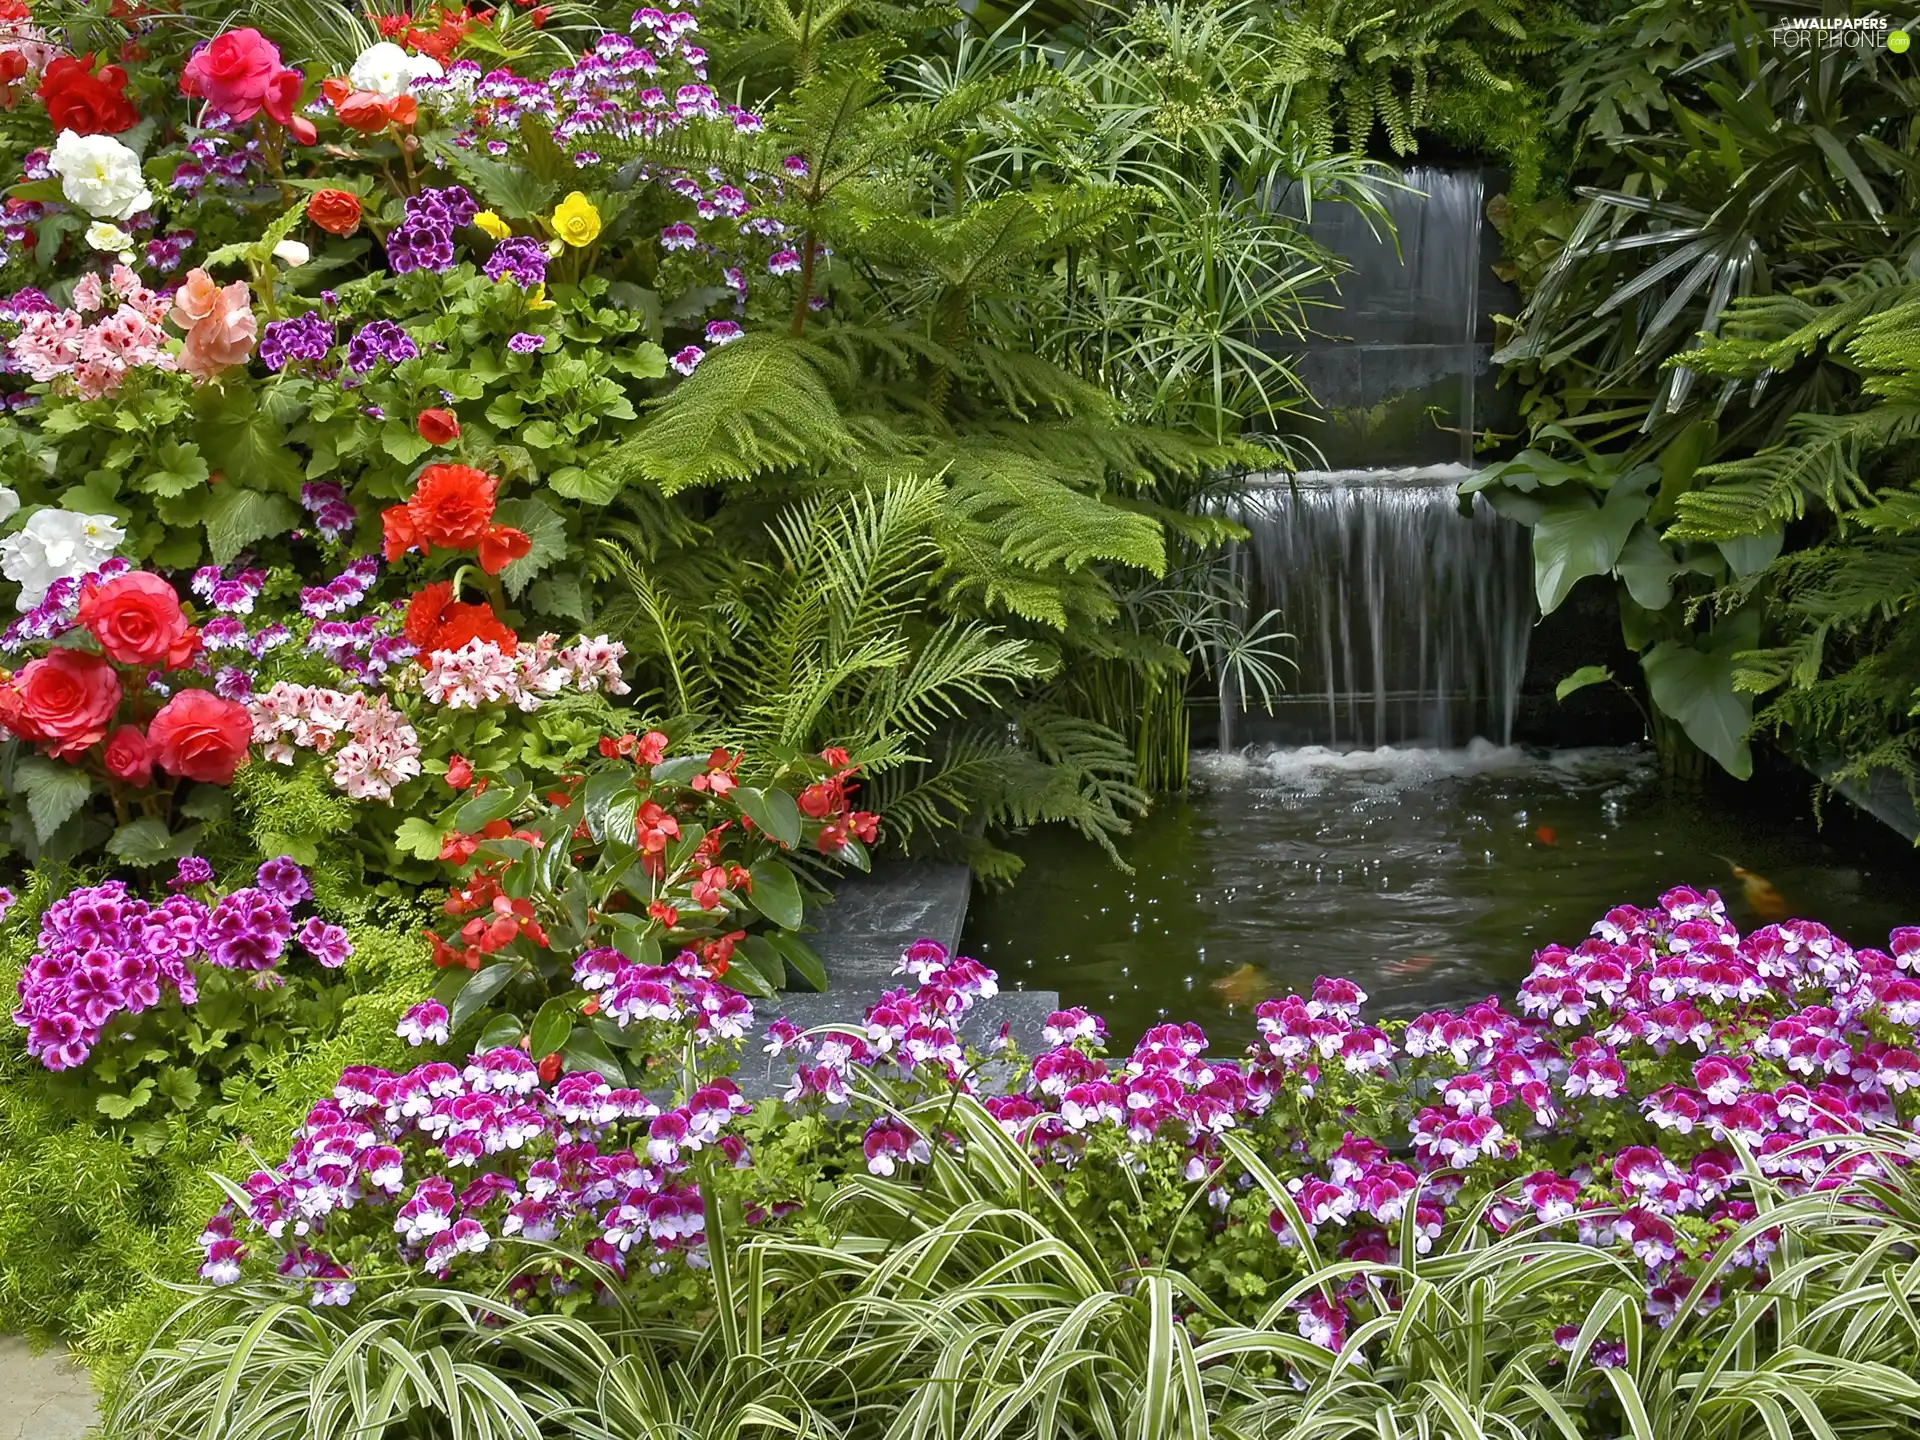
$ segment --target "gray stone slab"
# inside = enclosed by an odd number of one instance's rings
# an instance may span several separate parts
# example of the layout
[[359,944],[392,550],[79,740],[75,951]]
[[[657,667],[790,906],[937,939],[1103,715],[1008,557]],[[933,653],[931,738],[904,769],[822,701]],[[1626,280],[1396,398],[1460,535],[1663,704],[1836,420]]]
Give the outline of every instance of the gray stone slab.
[[971,875],[964,865],[913,862],[879,864],[871,874],[846,876],[835,888],[835,899],[808,916],[819,932],[812,940],[824,957],[840,942],[899,941],[900,948],[918,938],[934,939],[951,949],[958,945],[970,893]]
[[0,1335],[0,1395],[7,1397],[0,1405],[0,1440],[85,1440],[97,1422],[96,1396],[87,1374],[59,1347],[36,1352],[22,1337]]

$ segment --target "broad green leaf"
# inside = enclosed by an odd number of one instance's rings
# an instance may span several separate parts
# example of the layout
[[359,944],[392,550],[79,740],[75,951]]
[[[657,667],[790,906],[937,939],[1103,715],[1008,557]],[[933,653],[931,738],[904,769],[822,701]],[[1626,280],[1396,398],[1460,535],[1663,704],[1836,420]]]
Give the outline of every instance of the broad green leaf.
[[454,825],[458,831],[465,834],[473,834],[492,821],[504,818],[514,810],[519,802],[518,790],[508,785],[498,785],[464,803],[456,815]]
[[1555,690],[1556,701],[1563,702],[1571,695],[1591,686],[1610,682],[1615,678],[1610,668],[1602,665],[1590,665],[1576,669],[1558,683]]
[[106,847],[109,853],[133,866],[147,868],[189,853],[205,828],[197,824],[176,835],[169,831],[166,821],[146,815],[117,828],[107,842]]
[[828,987],[828,976],[822,960],[809,944],[796,935],[788,933],[771,934],[766,938],[784,958],[789,972],[789,981],[794,975],[805,981],[809,988],[816,992],[825,992]]
[[600,1074],[616,1086],[623,1086],[628,1082],[624,1068],[603,1040],[589,1029],[582,1027],[574,1030],[562,1054],[568,1070],[592,1071]]
[[1717,425],[1711,420],[1697,420],[1685,427],[1662,451],[1659,458],[1661,481],[1648,517],[1655,525],[1664,525],[1674,517],[1680,496],[1692,490],[1698,469],[1710,453],[1717,439]]
[[146,493],[164,497],[175,497],[186,493],[206,483],[211,472],[197,446],[166,440],[154,450],[152,467],[137,481],[137,488]]
[[1649,610],[1663,610],[1673,599],[1673,580],[1688,567],[1677,559],[1647,524],[1638,524],[1633,529],[1615,563],[1615,569],[1636,603]]
[[536,1015],[529,1029],[529,1034],[532,1056],[537,1060],[564,1048],[574,1027],[576,1016],[569,996],[558,996],[548,1000]]
[[1751,753],[1745,737],[1751,724],[1753,695],[1735,690],[1736,654],[1756,647],[1759,635],[1759,615],[1750,611],[1716,626],[1705,649],[1670,640],[1661,642],[1641,657],[1653,702],[1661,712],[1679,722],[1690,740],[1735,777],[1745,779],[1751,775]]
[[1534,529],[1533,544],[1537,600],[1543,616],[1555,610],[1580,579],[1611,572],[1635,524],[1646,514],[1649,503],[1646,491],[1657,473],[1651,466],[1642,466],[1617,480],[1599,506],[1584,494],[1555,501],[1547,507]]
[[567,553],[566,525],[563,516],[539,499],[516,499],[501,502],[494,513],[497,523],[521,530],[530,537],[531,547],[528,554],[508,564],[499,574],[509,595],[517,598],[532,580]]
[[763,832],[783,847],[790,849],[799,843],[801,836],[801,815],[794,797],[783,790],[775,789],[764,791],[748,787],[738,787],[731,796],[746,816]]
[[605,839],[610,815],[616,807],[623,804],[629,807],[637,803],[637,794],[633,786],[633,771],[615,768],[597,770],[587,778],[584,789],[584,818],[590,835],[597,841]]
[[752,935],[734,949],[725,982],[755,998],[771,998],[784,987],[784,961],[765,936]]
[[281,534],[293,528],[298,519],[298,512],[284,496],[241,487],[230,482],[216,487],[205,520],[208,547],[215,563],[225,566],[255,541]]
[[472,973],[450,1006],[449,1031],[458,1031],[504,988],[521,970],[516,962],[501,962]]
[[438,828],[428,821],[419,817],[408,817],[399,824],[395,839],[396,848],[421,860],[433,860],[439,856],[443,841]]
[[618,497],[624,487],[622,482],[602,470],[576,466],[563,466],[552,472],[546,479],[547,489],[564,498],[595,505],[606,505]]
[[755,908],[770,921],[783,929],[793,930],[803,922],[804,907],[799,888],[791,871],[779,860],[769,857],[756,862],[751,868],[751,901]]
[[1784,528],[1777,527],[1764,534],[1738,537],[1714,542],[1736,578],[1743,579],[1765,568],[1780,554],[1784,539]]
[[15,768],[15,783],[25,796],[37,840],[44,846],[60,827],[86,804],[92,789],[88,774],[74,766],[31,754],[20,759]]
[[474,1051],[483,1053],[498,1048],[517,1048],[522,1045],[524,1033],[521,1021],[517,1015],[507,1014],[495,1017],[487,1024],[474,1044]]

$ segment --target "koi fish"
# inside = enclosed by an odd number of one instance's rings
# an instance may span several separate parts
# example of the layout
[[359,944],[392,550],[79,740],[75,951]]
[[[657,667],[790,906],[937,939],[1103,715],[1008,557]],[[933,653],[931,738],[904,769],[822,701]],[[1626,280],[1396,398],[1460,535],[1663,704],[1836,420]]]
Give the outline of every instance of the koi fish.
[[1211,988],[1222,996],[1231,1004],[1238,1006],[1253,1004],[1265,997],[1271,987],[1267,976],[1249,963],[1226,976],[1210,981]]
[[1534,837],[1541,845],[1552,846],[1557,846],[1557,834],[1552,826],[1541,825],[1534,830]]
[[1745,868],[1725,855],[1715,855],[1728,865],[1732,874],[1741,884],[1745,903],[1761,919],[1771,922],[1789,919],[1789,907],[1780,891],[1765,877]]
[[1415,976],[1423,973],[1436,963],[1436,957],[1422,955],[1388,961],[1382,968],[1389,975],[1401,977]]

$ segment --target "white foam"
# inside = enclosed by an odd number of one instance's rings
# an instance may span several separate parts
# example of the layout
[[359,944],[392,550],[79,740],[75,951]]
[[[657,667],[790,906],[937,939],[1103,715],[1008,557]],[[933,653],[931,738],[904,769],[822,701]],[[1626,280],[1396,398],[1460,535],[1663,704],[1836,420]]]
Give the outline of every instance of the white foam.
[[1637,747],[1596,747],[1544,750],[1477,739],[1460,748],[1383,747],[1370,750],[1340,750],[1322,746],[1268,749],[1258,747],[1234,753],[1196,752],[1190,764],[1202,782],[1260,786],[1293,793],[1316,794],[1353,786],[1389,791],[1416,788],[1447,780],[1505,774],[1548,774],[1571,783],[1634,778],[1653,762],[1649,753]]

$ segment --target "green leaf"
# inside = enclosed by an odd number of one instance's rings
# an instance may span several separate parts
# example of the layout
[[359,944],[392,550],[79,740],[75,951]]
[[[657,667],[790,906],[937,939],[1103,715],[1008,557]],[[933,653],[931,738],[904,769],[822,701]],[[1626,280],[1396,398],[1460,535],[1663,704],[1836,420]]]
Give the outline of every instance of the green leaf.
[[607,834],[609,819],[616,807],[636,805],[639,798],[633,784],[634,774],[630,770],[608,768],[596,771],[588,777],[584,787],[584,818],[590,836],[597,841],[604,840]]
[[564,1048],[573,1030],[576,1016],[569,997],[557,996],[548,1000],[537,1013],[529,1030],[532,1057],[538,1060]]
[[752,905],[767,919],[783,929],[796,929],[804,918],[804,906],[796,880],[786,865],[779,860],[768,857],[757,862],[750,868]]
[[606,505],[616,498],[624,487],[621,480],[602,469],[589,469],[578,466],[564,466],[551,473],[545,482],[552,492],[564,498],[595,505]]
[[1672,601],[1674,579],[1689,567],[1677,558],[1646,524],[1637,524],[1615,562],[1615,569],[1636,603],[1649,610],[1662,610]]
[[137,483],[137,488],[146,493],[166,498],[180,496],[206,483],[211,472],[197,446],[166,440],[155,448],[152,467]]
[[430,822],[419,817],[408,817],[399,825],[395,838],[396,849],[419,860],[434,860],[439,856],[443,842],[440,831]]
[[394,416],[383,424],[380,434],[381,447],[385,454],[402,466],[410,466],[432,448],[416,431],[413,427]]
[[707,757],[690,755],[666,759],[651,767],[650,778],[657,784],[676,785],[684,784],[707,768]]
[[147,1103],[153,1095],[155,1082],[151,1076],[141,1079],[128,1094],[109,1093],[96,1096],[96,1110],[111,1120],[125,1120]]
[[512,1013],[495,1017],[487,1024],[473,1045],[476,1052],[484,1052],[499,1048],[517,1048],[521,1045],[524,1034],[520,1018]]
[[231,814],[232,804],[230,792],[223,787],[213,784],[197,784],[188,794],[186,799],[175,807],[177,814],[188,818],[212,821],[227,819]]
[[598,1072],[616,1086],[626,1086],[627,1078],[624,1068],[603,1040],[584,1026],[574,1030],[562,1054],[569,1070]]
[[284,533],[298,522],[298,511],[284,496],[241,487],[229,482],[215,488],[214,497],[205,519],[208,547],[214,562],[223,566],[230,563],[245,549],[257,541]]
[[800,977],[814,992],[824,992],[828,989],[829,979],[822,960],[815,950],[795,934],[774,934],[767,937],[769,941],[782,955],[791,974]]
[[1593,685],[1609,683],[1615,678],[1611,669],[1603,665],[1589,665],[1578,668],[1559,681],[1555,690],[1556,702],[1564,702],[1569,696]]
[[1549,504],[1534,529],[1533,544],[1537,598],[1542,615],[1552,613],[1580,579],[1611,572],[1635,524],[1644,516],[1650,504],[1646,492],[1658,472],[1651,466],[1641,466],[1618,479],[1599,506],[1584,494]]
[[1736,578],[1743,579],[1765,568],[1780,554],[1784,539],[1784,529],[1777,526],[1764,534],[1739,536],[1714,542]]
[[118,827],[107,841],[106,848],[108,852],[134,866],[146,868],[190,853],[205,828],[197,824],[176,834],[170,832],[165,821],[149,816],[139,818]]
[[661,964],[662,952],[658,939],[638,928],[623,928],[615,937],[614,946],[622,955],[635,964],[650,967]]
[[783,790],[773,789],[763,791],[748,787],[737,787],[731,796],[741,810],[760,830],[785,848],[791,849],[799,843],[801,836],[801,815],[794,797]]
[[755,998],[771,998],[784,987],[784,960],[764,936],[752,935],[734,950],[726,977],[726,983]]
[[1662,451],[1659,459],[1661,481],[1648,518],[1653,524],[1664,525],[1674,517],[1679,498],[1693,489],[1697,472],[1717,441],[1717,425],[1711,420],[1696,420],[1683,429]]
[[528,554],[508,564],[500,573],[500,578],[510,595],[517,597],[536,576],[567,553],[566,525],[563,516],[539,499],[518,499],[501,502],[496,508],[495,517],[497,523],[521,530],[530,537],[531,547]]
[[502,962],[472,973],[450,1006],[449,1021],[450,1032],[459,1030],[468,1020],[472,1018],[520,972],[520,966],[514,962]]
[[85,772],[71,765],[37,756],[25,756],[15,767],[15,783],[26,798],[37,841],[45,845],[59,828],[86,804],[92,790],[91,781]]
[[492,821],[505,818],[517,807],[520,798],[516,788],[508,785],[498,785],[464,803],[456,814],[454,824],[456,830],[465,834],[473,834]]
[[172,1102],[176,1109],[186,1111],[193,1110],[203,1088],[193,1071],[177,1066],[168,1066],[161,1069],[157,1078],[157,1092]]
[[1751,753],[1745,736],[1751,724],[1753,695],[1735,690],[1736,655],[1756,647],[1759,636],[1759,616],[1750,610],[1715,627],[1705,649],[1671,640],[1661,642],[1643,655],[1641,661],[1654,705],[1681,725],[1690,740],[1731,774],[1745,780],[1752,772]]

